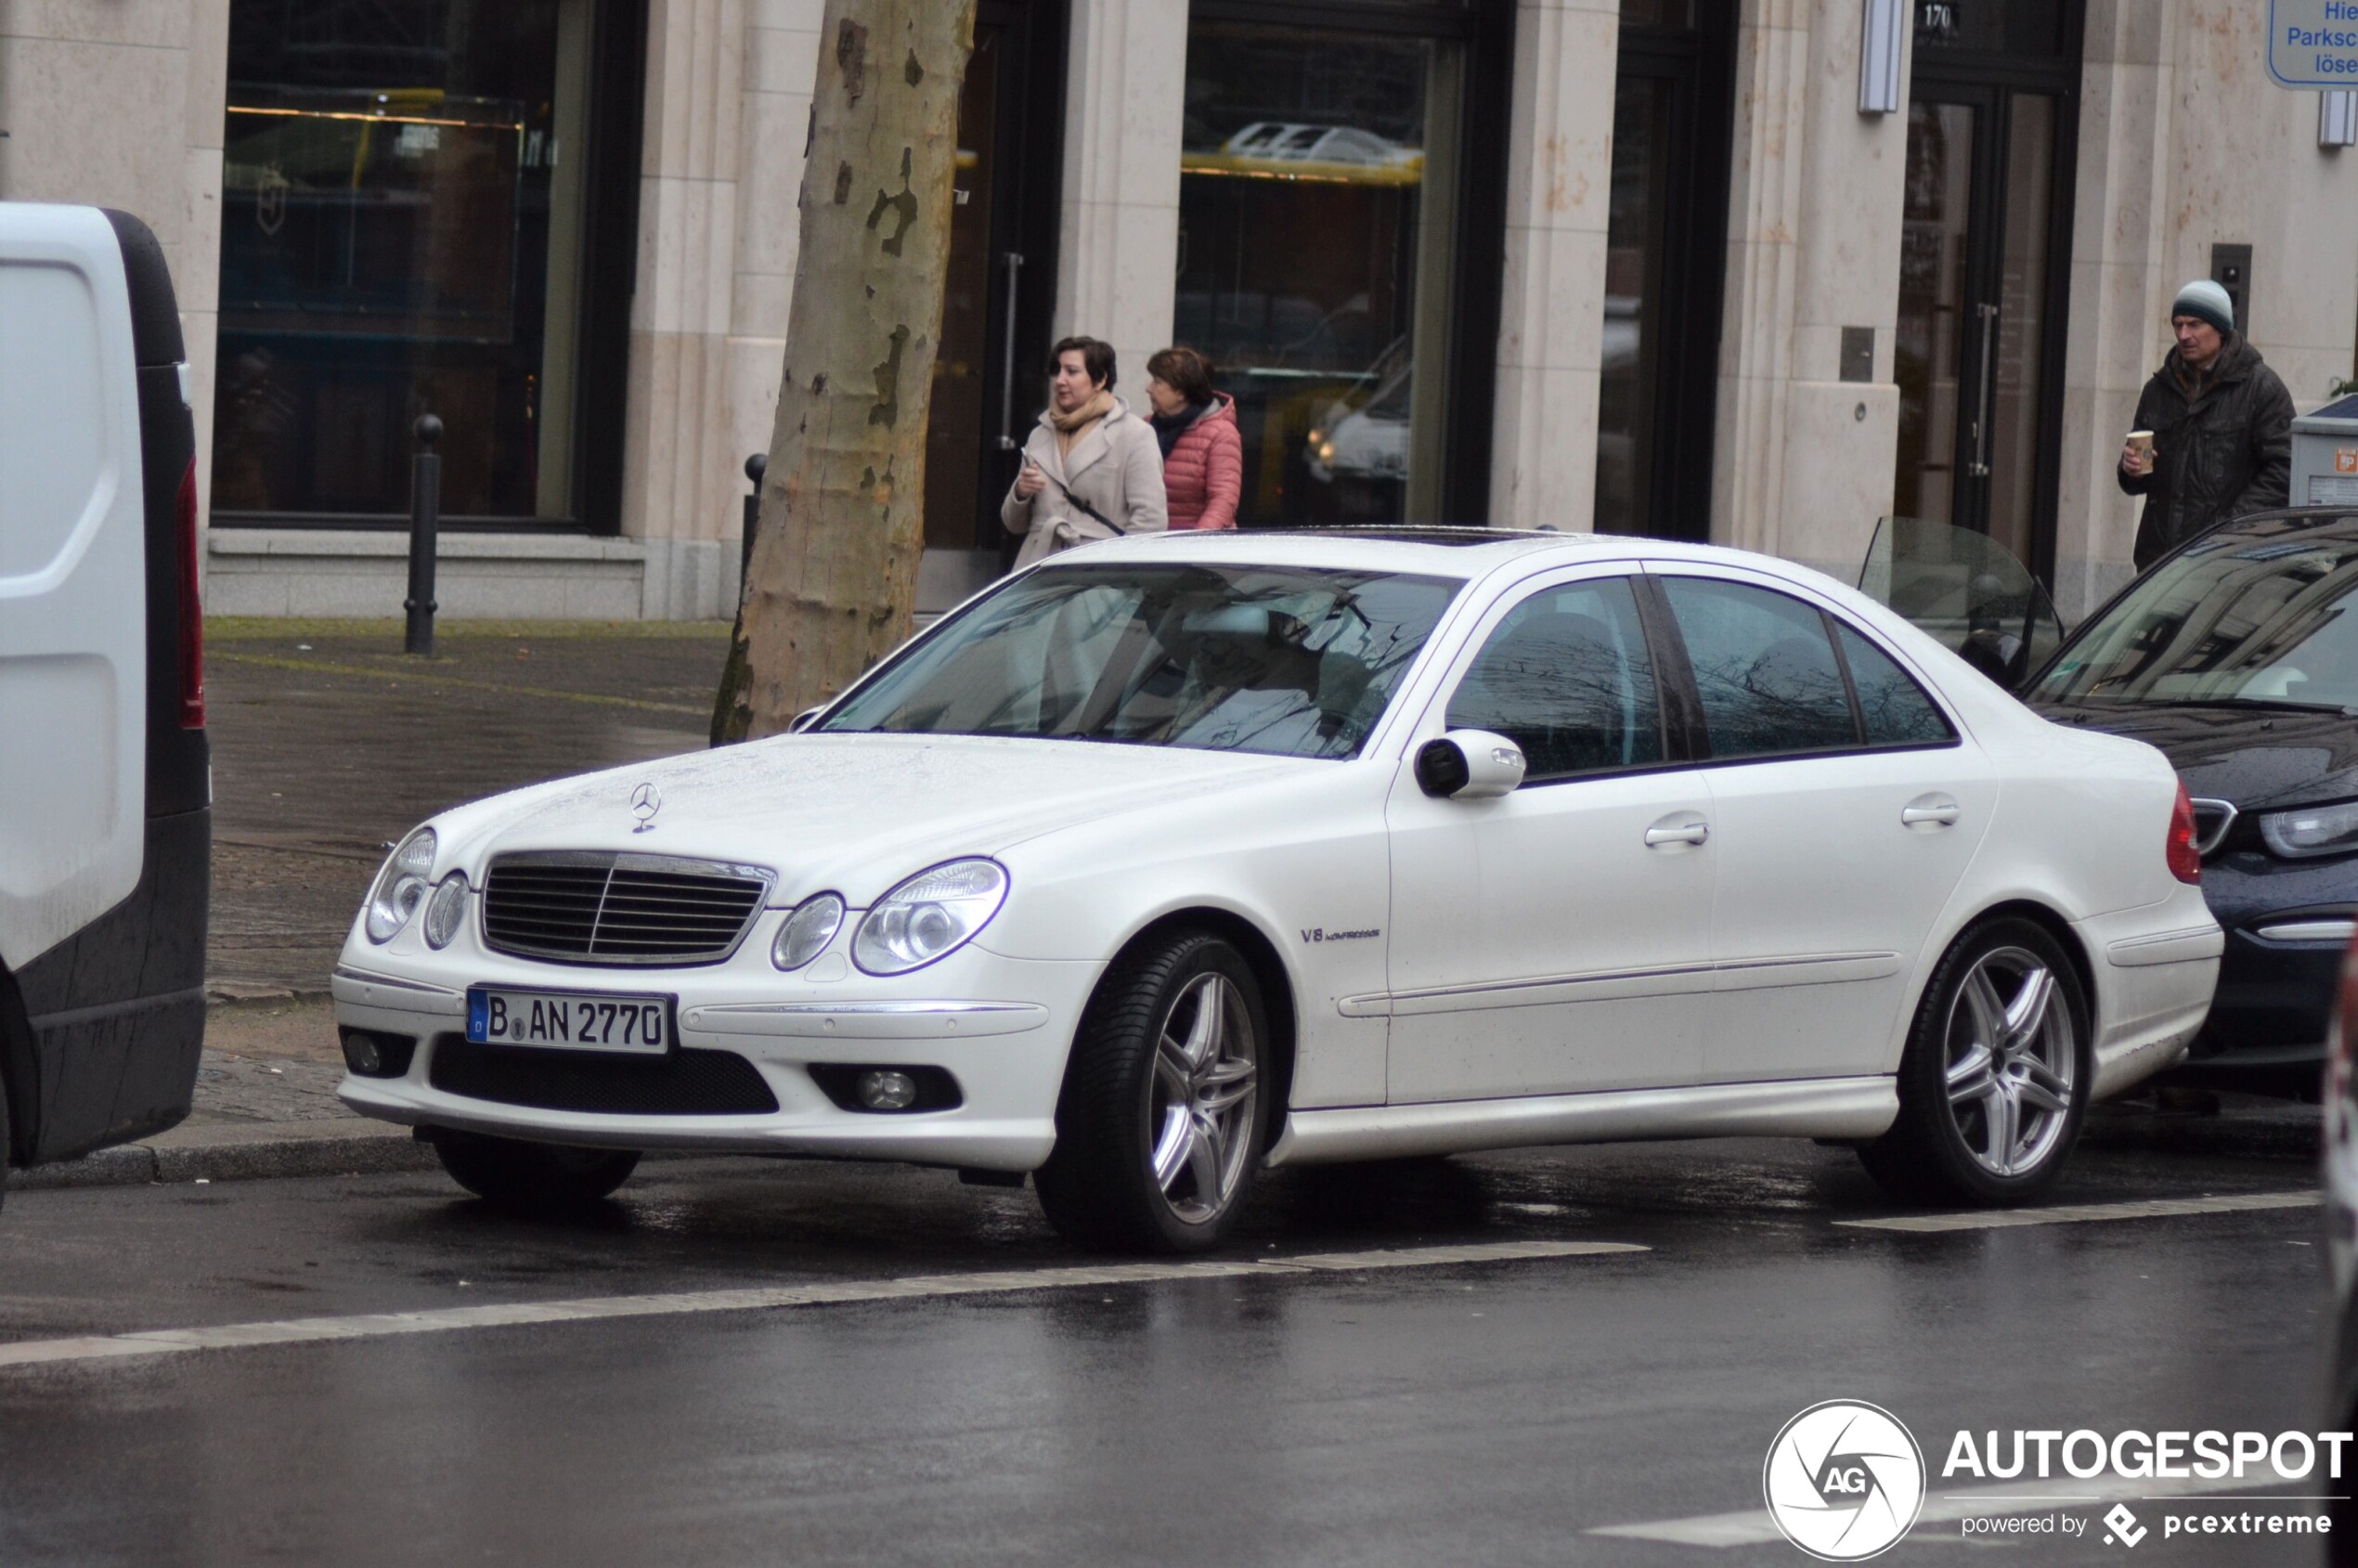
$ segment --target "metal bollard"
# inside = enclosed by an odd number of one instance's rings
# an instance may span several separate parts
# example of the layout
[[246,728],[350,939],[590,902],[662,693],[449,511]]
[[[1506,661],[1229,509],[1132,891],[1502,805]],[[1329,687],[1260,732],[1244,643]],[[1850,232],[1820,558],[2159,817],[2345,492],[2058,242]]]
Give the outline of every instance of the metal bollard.
[[766,473],[767,458],[765,453],[758,452],[746,458],[743,470],[752,486],[752,492],[743,499],[743,519],[741,538],[741,595],[744,583],[749,575],[751,557],[758,525],[761,484]]
[[413,430],[421,449],[413,456],[410,539],[405,654],[425,656],[433,655],[436,536],[438,525],[440,457],[433,449],[443,434],[443,424],[430,412],[418,417]]

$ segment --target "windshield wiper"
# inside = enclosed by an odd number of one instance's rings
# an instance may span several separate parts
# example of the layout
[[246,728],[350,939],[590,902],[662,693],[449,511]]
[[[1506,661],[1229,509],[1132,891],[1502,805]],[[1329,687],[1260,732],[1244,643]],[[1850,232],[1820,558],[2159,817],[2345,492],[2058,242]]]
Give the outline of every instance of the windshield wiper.
[[2131,699],[2109,699],[2118,706],[2166,706],[2212,709],[2253,709],[2328,714],[2346,718],[2358,717],[2358,709],[2344,705],[2278,698],[2210,698],[2143,696]]

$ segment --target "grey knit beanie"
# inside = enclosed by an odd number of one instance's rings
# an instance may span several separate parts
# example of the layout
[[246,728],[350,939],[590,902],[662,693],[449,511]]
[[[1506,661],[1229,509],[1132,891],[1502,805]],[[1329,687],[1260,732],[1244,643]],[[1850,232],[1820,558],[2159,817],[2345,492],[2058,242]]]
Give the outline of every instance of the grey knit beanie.
[[2232,299],[2222,285],[2209,279],[2197,279],[2183,285],[2173,301],[2170,313],[2172,318],[2182,316],[2193,316],[2209,323],[2223,335],[2233,335],[2235,329]]

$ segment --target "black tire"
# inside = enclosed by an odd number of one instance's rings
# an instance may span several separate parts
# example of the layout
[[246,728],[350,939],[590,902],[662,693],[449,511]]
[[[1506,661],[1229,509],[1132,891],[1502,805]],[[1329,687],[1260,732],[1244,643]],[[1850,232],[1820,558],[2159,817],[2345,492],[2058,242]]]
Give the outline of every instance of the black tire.
[[[1151,940],[1118,959],[1098,987],[1077,1032],[1058,1103],[1056,1147],[1034,1179],[1047,1219],[1069,1242],[1091,1249],[1156,1254],[1198,1251],[1216,1246],[1231,1230],[1264,1152],[1271,1041],[1260,987],[1250,965],[1232,945],[1207,931],[1183,928]],[[1168,1174],[1157,1174],[1160,1150]]]
[[637,1152],[559,1146],[443,1130],[434,1134],[434,1147],[441,1162],[450,1177],[494,1207],[517,1213],[548,1214],[587,1208],[608,1197],[629,1177],[641,1156]]
[[1956,1206],[2002,1206],[2024,1202],[2043,1193],[2059,1176],[2079,1133],[2093,1074],[2092,1022],[2084,990],[2061,944],[2041,927],[2026,919],[2003,916],[1972,927],[1954,942],[1926,986],[1898,1070],[1899,1116],[1886,1134],[1859,1148],[1860,1159],[1879,1186],[1903,1200]]

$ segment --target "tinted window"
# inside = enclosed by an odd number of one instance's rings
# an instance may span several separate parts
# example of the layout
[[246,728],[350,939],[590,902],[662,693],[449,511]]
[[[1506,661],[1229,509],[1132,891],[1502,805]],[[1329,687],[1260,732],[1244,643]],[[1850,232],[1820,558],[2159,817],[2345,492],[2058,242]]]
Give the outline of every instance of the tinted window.
[[1633,591],[1626,580],[1616,578],[1542,591],[1518,604],[1491,634],[1449,702],[1447,727],[1487,730],[1513,739],[1525,752],[1528,779],[1535,780],[1659,762],[1663,754],[1654,680]]
[[1955,737],[1943,714],[1919,686],[1882,650],[1846,625],[1840,627],[1840,641],[1858,697],[1867,742],[1871,745],[1907,745],[1946,743]]
[[852,692],[820,729],[1043,736],[1325,758],[1354,756],[1460,583],[1454,580],[1367,572],[1232,566],[1144,564],[1048,567],[1018,577],[948,622],[895,664]]
[[1717,759],[1768,756],[1855,745],[1859,743],[1849,700],[1823,619],[1816,609],[1780,593],[1726,581],[1673,576],[1662,579],[1689,654],[1709,733],[1712,756]]

